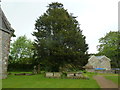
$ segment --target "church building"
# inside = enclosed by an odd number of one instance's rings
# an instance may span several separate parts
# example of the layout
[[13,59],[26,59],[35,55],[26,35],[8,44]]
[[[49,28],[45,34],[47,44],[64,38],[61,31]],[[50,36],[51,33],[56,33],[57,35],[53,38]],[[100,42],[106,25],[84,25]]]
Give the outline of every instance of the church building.
[[0,7],[0,79],[4,79],[7,78],[7,73],[8,59],[9,52],[10,46],[10,42],[13,31],[13,29],[12,29],[10,24],[5,15],[1,8],[1,5]]

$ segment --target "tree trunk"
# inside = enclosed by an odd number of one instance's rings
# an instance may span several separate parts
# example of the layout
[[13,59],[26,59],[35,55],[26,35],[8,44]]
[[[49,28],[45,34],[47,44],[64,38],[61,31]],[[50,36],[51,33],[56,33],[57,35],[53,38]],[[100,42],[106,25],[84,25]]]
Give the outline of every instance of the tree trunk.
[[40,64],[38,64],[38,75],[40,72]]

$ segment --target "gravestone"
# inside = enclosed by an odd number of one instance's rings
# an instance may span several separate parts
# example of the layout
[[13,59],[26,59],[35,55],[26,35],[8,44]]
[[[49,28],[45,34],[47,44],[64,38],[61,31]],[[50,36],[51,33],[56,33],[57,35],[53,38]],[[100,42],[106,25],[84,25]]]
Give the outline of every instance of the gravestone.
[[70,77],[74,77],[76,75],[73,73],[67,73],[67,77],[70,78]]
[[76,73],[75,76],[80,77],[84,76],[83,75],[79,73]]
[[53,73],[51,72],[46,72],[45,75],[47,78],[53,78]]
[[33,74],[37,74],[37,70],[35,65],[34,67],[33,72]]
[[81,73],[67,73],[67,78],[74,79],[86,79],[86,77]]
[[60,78],[61,77],[61,73],[59,72],[54,72],[54,78]]

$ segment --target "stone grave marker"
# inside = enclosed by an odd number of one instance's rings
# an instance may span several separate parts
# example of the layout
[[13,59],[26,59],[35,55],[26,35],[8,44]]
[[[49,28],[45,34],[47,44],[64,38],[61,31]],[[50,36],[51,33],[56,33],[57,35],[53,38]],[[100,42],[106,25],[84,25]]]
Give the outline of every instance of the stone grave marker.
[[70,77],[74,77],[75,74],[73,73],[67,73],[67,77],[70,78]]
[[37,74],[36,66],[34,66],[33,73],[33,74]]
[[45,76],[49,78],[53,77],[53,73],[51,72],[47,72],[46,71]]
[[83,75],[79,73],[76,73],[75,76],[80,77],[84,76]]
[[60,78],[61,77],[61,73],[59,72],[54,72],[54,77],[56,78]]

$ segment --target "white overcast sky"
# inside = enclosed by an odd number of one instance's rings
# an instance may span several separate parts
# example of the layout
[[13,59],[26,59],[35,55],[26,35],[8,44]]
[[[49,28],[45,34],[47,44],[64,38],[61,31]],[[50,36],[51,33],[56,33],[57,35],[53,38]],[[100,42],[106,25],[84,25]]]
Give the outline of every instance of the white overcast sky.
[[99,40],[98,39],[102,37],[107,33],[110,31],[117,31],[118,29],[118,1],[120,0],[2,0],[1,5],[2,8],[7,18],[15,30],[16,38],[12,38],[12,40],[14,40],[18,37],[22,35],[26,35],[29,38],[33,40],[34,38],[31,34],[34,30],[34,28],[35,20],[47,10],[47,5],[52,2],[59,2],[63,4],[65,9],[67,9],[69,13],[73,13],[75,15],[73,16],[78,16],[77,19],[81,25],[81,27],[80,27],[83,31],[83,35],[87,36],[86,37],[86,41],[89,46],[89,53],[97,53],[97,49],[96,47],[99,43],[98,44]]

